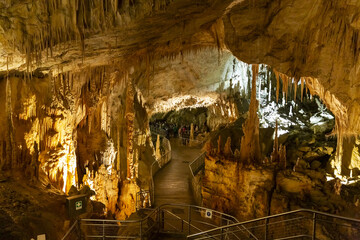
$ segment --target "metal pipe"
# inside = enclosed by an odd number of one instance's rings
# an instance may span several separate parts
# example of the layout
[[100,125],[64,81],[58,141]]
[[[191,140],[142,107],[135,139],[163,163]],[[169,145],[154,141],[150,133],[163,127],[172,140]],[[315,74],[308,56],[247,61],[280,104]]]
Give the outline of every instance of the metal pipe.
[[105,225],[103,221],[103,240],[105,239]]
[[142,233],[142,221],[140,221],[140,239],[142,240],[143,239],[142,236],[143,238]]
[[265,227],[264,240],[267,240],[268,227],[268,223],[269,219],[267,219],[269,218],[265,219]]
[[191,204],[188,208],[188,227],[189,225],[188,230],[188,235],[192,234],[191,233]]
[[312,240],[315,240],[316,238],[316,214],[314,211],[313,216],[313,229],[312,236]]

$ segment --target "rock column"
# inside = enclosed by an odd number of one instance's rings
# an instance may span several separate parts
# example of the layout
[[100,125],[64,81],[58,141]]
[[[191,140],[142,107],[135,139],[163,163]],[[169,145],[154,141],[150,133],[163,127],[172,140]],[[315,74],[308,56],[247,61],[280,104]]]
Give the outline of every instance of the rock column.
[[258,73],[258,65],[253,64],[252,67],[252,80],[251,99],[248,118],[245,122],[242,127],[244,135],[241,140],[240,154],[240,158],[241,162],[248,164],[260,163],[261,159],[261,151],[259,141],[259,121],[257,113],[258,106],[258,102],[256,98],[256,80]]

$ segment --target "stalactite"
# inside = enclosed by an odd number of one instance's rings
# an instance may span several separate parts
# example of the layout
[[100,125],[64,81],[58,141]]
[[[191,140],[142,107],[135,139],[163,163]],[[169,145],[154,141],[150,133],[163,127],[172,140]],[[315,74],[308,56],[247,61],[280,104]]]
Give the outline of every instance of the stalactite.
[[269,75],[270,73],[269,68],[268,71],[268,102],[270,102],[271,101],[272,83],[271,79]]
[[279,157],[279,153],[278,149],[279,151],[278,140],[278,122],[276,119],[275,132],[275,136],[273,146],[273,153],[272,151],[271,156],[270,158],[271,162],[275,162],[278,161]]
[[261,101],[261,85],[262,81],[261,83],[261,78],[258,79],[259,81],[258,85],[259,83],[258,87],[259,85],[258,94],[258,99],[259,103],[258,108],[260,108],[261,104],[260,105]]
[[276,103],[278,103],[279,95],[280,82],[279,79],[279,74],[275,69],[274,72],[276,79],[276,85],[277,83],[276,88]]
[[6,107],[5,111],[7,116],[6,136],[7,134],[6,155],[6,159],[5,164],[4,164],[6,168],[10,167],[15,167],[15,161],[16,157],[14,135],[13,131],[14,127],[13,122],[13,117],[12,102],[11,100],[12,96],[11,84],[8,76],[7,75],[6,82]]
[[296,101],[297,93],[298,80],[296,79],[295,78],[294,85],[294,101]]
[[135,116],[134,109],[134,87],[131,79],[128,78],[127,74],[125,78],[127,83],[126,96],[126,107],[125,114],[127,130],[127,178],[129,179],[133,179],[134,175],[134,164],[133,157],[134,125],[134,120]]
[[304,85],[305,80],[304,77],[301,77],[301,103],[303,101],[303,97]]

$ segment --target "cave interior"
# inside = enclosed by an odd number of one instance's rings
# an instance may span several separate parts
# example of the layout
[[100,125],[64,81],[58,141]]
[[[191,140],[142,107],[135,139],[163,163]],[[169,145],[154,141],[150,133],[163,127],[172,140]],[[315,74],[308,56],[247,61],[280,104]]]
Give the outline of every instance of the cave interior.
[[[352,0],[341,1],[315,0],[78,0],[0,0],[0,109],[0,179],[0,239],[30,239],[45,233],[47,239],[61,239],[75,221],[68,214],[66,202],[70,196],[86,195],[87,209],[78,218],[125,220],[136,216],[141,193],[141,206],[153,207],[157,205],[154,178],[177,160],[185,164],[187,173],[191,160],[176,152],[197,151],[204,153],[204,165],[194,176],[184,175],[194,202],[177,202],[187,204],[194,204],[228,214],[244,221],[303,208],[360,219],[360,57],[360,2]],[[319,233],[319,239],[355,239],[352,231],[334,231],[323,228]],[[165,179],[157,185],[173,184]],[[153,171],[154,162],[159,168]]]

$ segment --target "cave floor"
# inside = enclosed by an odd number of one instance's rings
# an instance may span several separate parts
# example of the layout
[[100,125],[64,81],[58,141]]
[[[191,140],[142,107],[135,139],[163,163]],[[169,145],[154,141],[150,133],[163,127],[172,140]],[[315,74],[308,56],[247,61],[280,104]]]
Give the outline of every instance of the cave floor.
[[168,164],[158,171],[154,178],[155,192],[155,206],[159,206],[166,203],[191,204],[195,204],[194,197],[190,186],[191,174],[189,167],[189,163],[195,159],[201,152],[201,147],[190,147],[182,145],[179,139],[171,139],[172,155],[172,160]]

